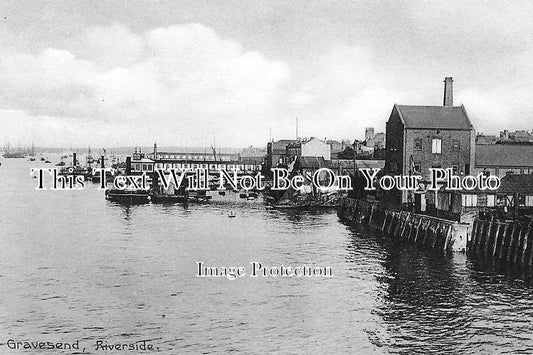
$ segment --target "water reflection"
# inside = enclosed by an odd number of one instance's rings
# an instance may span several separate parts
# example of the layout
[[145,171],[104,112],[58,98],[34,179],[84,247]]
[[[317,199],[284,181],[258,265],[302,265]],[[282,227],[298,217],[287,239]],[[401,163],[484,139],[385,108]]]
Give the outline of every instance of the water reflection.
[[[61,193],[36,190],[28,173],[29,162],[5,162],[0,169],[0,275],[3,291],[0,295],[0,331],[10,337],[60,340],[79,339],[86,342],[104,338],[111,343],[154,338],[162,353],[218,353],[230,351],[248,353],[474,353],[533,353],[531,335],[533,300],[529,279],[517,279],[517,274],[507,274],[497,265],[485,265],[460,255],[446,256],[408,245],[395,243],[377,233],[341,224],[333,211],[304,212],[269,210],[259,201],[242,201],[233,196],[205,205],[118,205],[105,200],[103,192],[90,185],[83,191]],[[255,260],[267,265],[319,265],[332,267],[335,277],[326,279],[275,278],[207,279],[195,277],[198,260],[213,265],[248,266]],[[227,218],[229,204],[237,213],[237,218]]]
[[[359,262],[358,250],[364,249],[368,256],[368,250],[385,250],[374,257],[381,259],[382,273],[376,274],[376,280],[383,286],[378,305],[373,311],[381,320],[386,329],[385,333],[366,332],[374,344],[401,354],[424,353],[454,354],[496,353],[511,346],[516,352],[527,353],[532,350],[533,338],[529,333],[533,320],[533,294],[530,287],[528,275],[523,269],[518,272],[505,266],[468,260],[462,255],[449,256],[403,243],[384,239],[378,233],[352,228],[352,237],[347,249],[353,263]],[[361,235],[367,236],[366,242],[361,240]]]

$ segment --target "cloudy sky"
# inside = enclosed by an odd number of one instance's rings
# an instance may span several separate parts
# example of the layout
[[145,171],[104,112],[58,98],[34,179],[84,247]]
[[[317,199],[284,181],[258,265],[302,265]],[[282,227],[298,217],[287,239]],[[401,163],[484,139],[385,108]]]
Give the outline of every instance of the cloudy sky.
[[194,0],[190,1],[2,1],[0,5],[0,141],[58,147],[79,146],[151,145],[155,140],[161,145],[209,146],[216,138],[216,145],[229,147],[264,146],[271,132],[273,139],[292,138],[295,134],[295,117],[299,117],[300,136],[313,136],[337,139],[362,137],[367,125],[383,131],[393,104],[442,105],[443,77],[454,76],[455,105],[464,104],[478,132],[497,133],[502,129],[533,129],[533,2],[529,1],[251,1]]

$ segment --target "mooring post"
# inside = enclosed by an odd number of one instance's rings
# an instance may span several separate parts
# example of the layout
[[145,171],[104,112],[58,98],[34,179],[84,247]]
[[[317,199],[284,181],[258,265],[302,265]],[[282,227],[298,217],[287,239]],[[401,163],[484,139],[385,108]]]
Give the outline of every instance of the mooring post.
[[500,241],[500,240],[499,236],[501,227],[501,223],[497,223],[497,225],[494,238],[494,245],[492,251],[492,257],[495,257]]
[[498,255],[498,259],[503,259],[508,247],[508,238],[509,224],[507,223],[505,223],[504,229],[502,234],[501,243]]
[[421,227],[422,227],[422,218],[418,217],[419,219],[418,226],[417,224],[416,231],[414,241],[416,244],[418,241],[418,239]]
[[509,247],[507,254],[507,258],[506,260],[510,262],[513,261],[517,246],[518,242],[518,238],[520,229],[518,224],[515,222],[513,225],[512,231],[510,236],[510,240]]
[[521,257],[522,264],[525,264],[527,260],[527,258],[531,248],[530,248],[529,244],[530,244],[529,238],[530,230],[528,227],[525,231],[524,236],[524,242],[522,252],[522,259]]
[[518,234],[517,244],[516,251],[514,257],[514,263],[517,263],[520,259],[523,247],[524,235],[525,234],[522,228],[520,228],[520,230]]
[[382,232],[385,232],[386,223],[387,221],[388,213],[386,210],[384,217],[384,219],[382,227]]
[[472,252],[474,246],[475,246],[477,238],[477,228],[479,223],[477,219],[478,218],[475,218],[472,225],[472,230],[471,239],[467,244],[467,252],[470,253]]

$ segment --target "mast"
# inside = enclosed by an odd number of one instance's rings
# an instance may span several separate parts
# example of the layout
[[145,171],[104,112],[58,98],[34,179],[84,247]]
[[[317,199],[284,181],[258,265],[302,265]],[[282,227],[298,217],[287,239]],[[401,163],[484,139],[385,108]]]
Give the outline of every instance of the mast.
[[296,116],[296,135],[295,139],[298,140],[298,116]]

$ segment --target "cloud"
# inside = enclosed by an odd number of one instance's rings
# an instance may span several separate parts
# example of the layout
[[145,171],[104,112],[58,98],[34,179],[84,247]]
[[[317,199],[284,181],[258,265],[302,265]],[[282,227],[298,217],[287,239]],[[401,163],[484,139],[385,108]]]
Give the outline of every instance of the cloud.
[[[280,89],[290,77],[288,65],[280,61],[269,60],[257,52],[249,51],[234,41],[222,39],[210,28],[196,23],[155,29],[138,36],[121,26],[91,28],[80,37],[80,43],[69,50],[49,48],[37,54],[14,53],[5,55],[0,61],[0,80],[4,83],[0,99],[0,108],[7,112],[18,112],[18,120],[26,121],[28,125],[45,125],[50,122],[68,127],[71,135],[74,130],[88,130],[79,135],[84,144],[113,137],[122,144],[145,144],[159,139],[164,144],[187,144],[209,145],[214,131],[224,141],[247,145],[249,139],[257,141],[265,132],[253,136],[254,129],[261,126],[257,119],[267,117],[271,108],[279,98]],[[62,130],[51,130],[46,134],[40,129],[34,129],[41,134],[33,138],[43,145],[56,144],[63,141]],[[251,137],[243,137],[249,130]]]
[[299,117],[299,135],[335,138],[362,138],[365,127],[372,126],[378,131],[383,131],[393,104],[442,105],[442,81],[445,76],[454,76],[455,103],[465,105],[477,130],[492,134],[504,129],[531,129],[533,62],[533,52],[528,46],[533,28],[521,6],[509,5],[500,11],[497,5],[482,7],[472,5],[434,6],[408,3],[405,8],[393,5],[395,22],[385,21],[391,10],[359,24],[355,34],[352,24],[341,28],[342,18],[325,27],[324,41],[317,41],[314,36],[292,52],[292,45],[280,45],[267,53],[282,53],[284,58],[268,57],[254,47],[244,45],[232,38],[224,38],[211,27],[195,23],[156,28],[135,32],[121,24],[93,27],[72,35],[70,39],[42,49],[6,49],[0,59],[0,123],[12,122],[18,130],[2,128],[7,138],[33,140],[42,145],[148,145],[156,141],[162,145],[210,146],[215,135],[218,145],[233,146],[264,145],[271,129],[273,139],[294,137],[295,117]]

